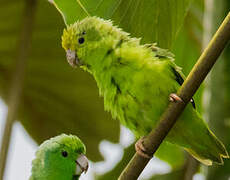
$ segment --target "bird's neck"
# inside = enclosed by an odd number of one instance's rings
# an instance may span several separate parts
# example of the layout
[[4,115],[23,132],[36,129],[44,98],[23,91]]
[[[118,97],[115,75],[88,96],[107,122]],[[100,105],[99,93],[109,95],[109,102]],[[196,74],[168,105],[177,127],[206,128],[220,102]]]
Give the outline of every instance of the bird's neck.
[[84,60],[86,63],[82,66],[81,67],[85,70],[92,74],[97,82],[98,83],[105,80],[106,79],[110,79],[111,71],[111,67],[112,69],[116,63],[117,59],[115,51],[121,46],[122,42],[122,40],[106,39],[102,43],[95,45],[95,47],[88,53],[87,54]]
[[82,68],[84,69],[92,74],[96,81],[97,85],[99,89],[100,96],[104,96],[105,101],[112,101],[116,93],[110,93],[113,92],[117,92],[117,86],[113,85],[115,84],[114,76],[114,72],[117,66],[117,61],[119,57],[118,57],[116,52],[120,47],[122,43],[122,41],[108,41],[102,46],[97,47],[94,51],[91,51],[91,59],[86,62],[90,62],[85,66]]

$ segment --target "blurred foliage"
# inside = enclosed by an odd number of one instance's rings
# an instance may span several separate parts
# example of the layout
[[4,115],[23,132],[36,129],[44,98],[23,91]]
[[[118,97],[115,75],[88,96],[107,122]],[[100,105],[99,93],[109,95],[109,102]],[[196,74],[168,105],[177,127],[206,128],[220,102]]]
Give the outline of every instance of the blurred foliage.
[[112,170],[102,175],[97,175],[96,173],[95,178],[95,180],[117,180],[118,175],[119,176],[126,166],[131,159],[133,155],[134,155],[136,151],[135,152],[134,144],[131,144],[130,146],[124,149],[124,152],[123,157],[116,165]]
[[[230,151],[230,93],[230,43],[222,55],[220,59],[216,64],[212,72],[209,84],[210,84],[209,90],[211,95],[208,109],[209,123],[211,127],[215,131],[217,135],[223,142],[226,146],[229,153]],[[213,17],[212,15],[213,20],[212,31],[215,32],[229,11],[230,9],[230,0],[222,0],[220,4],[214,1]],[[225,158],[224,166],[218,166],[216,165],[212,167],[208,168],[207,180],[214,180],[218,179],[223,180],[229,180],[230,176],[230,160]]]
[[[100,142],[105,139],[115,142],[119,141],[119,122],[111,119],[110,114],[104,112],[103,101],[98,95],[98,91],[95,82],[88,74],[83,72],[79,69],[72,69],[65,60],[65,53],[61,46],[60,37],[65,26],[61,18],[55,8],[45,0],[38,1],[30,57],[27,65],[24,87],[17,119],[21,122],[27,131],[36,142],[39,143],[52,136],[62,133],[70,133],[78,135],[87,146],[87,155],[91,160],[96,161],[102,160],[98,147]],[[22,18],[25,2],[21,0],[19,1],[14,0],[10,1],[5,0],[1,2],[0,10],[1,14],[0,37],[1,41],[0,48],[0,95],[7,105],[8,101],[8,91],[11,79],[11,75],[15,67],[15,55],[17,51],[17,43],[21,26]]]
[[[39,143],[52,136],[62,133],[70,133],[78,135],[84,142],[87,148],[87,156],[94,161],[103,160],[98,150],[98,144],[104,139],[115,142],[119,141],[119,122],[111,119],[110,114],[103,112],[103,99],[98,97],[98,90],[94,81],[90,75],[78,69],[72,69],[65,60],[65,53],[61,47],[61,35],[65,26],[60,16],[53,6],[45,0],[38,0],[38,9],[36,14],[31,53],[28,61],[24,86],[19,109],[18,118],[32,138]],[[194,0],[187,14],[187,11],[192,0],[85,0],[80,2],[83,4],[77,4],[78,0],[54,0],[62,14],[68,24],[85,17],[87,13],[108,19],[112,19],[116,25],[131,33],[132,36],[141,37],[143,43],[157,42],[160,47],[170,49],[175,55],[176,63],[183,68],[183,72],[187,75],[195,63],[201,53],[203,27],[202,22],[204,7],[204,0]],[[20,32],[25,1],[21,0],[13,0],[9,1],[3,0],[0,7],[1,16],[0,35],[1,42],[0,47],[0,95],[7,105],[9,87],[15,67],[15,60]],[[230,55],[230,47],[228,47],[221,60],[214,69],[211,78],[211,100],[209,113],[211,128],[216,130],[217,134],[225,143],[230,152],[230,137],[229,133],[230,119],[230,85],[230,65],[229,61]],[[152,180],[159,179],[180,179],[184,169],[180,168],[185,164],[183,150],[169,143],[163,143],[158,150],[157,155],[172,166],[172,172],[166,174],[153,176]],[[134,153],[134,148],[131,144],[124,152],[122,160],[110,171],[103,175],[96,175],[96,179],[100,180],[117,178]],[[208,179],[228,179],[230,175],[230,161],[226,159],[224,167],[213,167],[208,169]],[[218,17],[219,24],[230,9],[230,0],[223,0],[220,2],[216,0],[216,4],[226,3],[213,16]],[[202,112],[201,99],[203,91],[203,87],[195,94],[195,101],[199,111]],[[214,27],[219,27],[216,23]]]
[[180,170],[174,170],[168,173],[164,174],[159,174],[155,175],[151,178],[148,180],[182,180],[184,176],[184,170],[182,169],[178,169]]
[[178,146],[165,141],[163,141],[160,146],[157,150],[155,154],[155,156],[164,161],[168,163],[173,169],[177,169],[182,166],[184,165],[185,161],[185,154],[184,150],[180,147]]

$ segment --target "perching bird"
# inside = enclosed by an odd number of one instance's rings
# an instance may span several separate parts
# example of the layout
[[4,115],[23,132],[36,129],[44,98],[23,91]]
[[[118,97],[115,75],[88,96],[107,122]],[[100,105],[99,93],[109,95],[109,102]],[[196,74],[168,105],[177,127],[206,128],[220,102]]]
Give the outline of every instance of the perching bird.
[[[62,45],[66,52],[68,62],[73,66],[78,66],[92,74],[96,81],[98,86],[100,95],[104,96],[104,104],[105,110],[110,111],[113,117],[119,119],[122,124],[130,129],[139,138],[148,134],[156,125],[165,109],[169,103],[169,95],[171,100],[176,101],[181,100],[175,93],[179,89],[183,82],[184,76],[180,69],[173,61],[173,55],[166,50],[160,49],[155,44],[140,45],[140,39],[130,37],[129,34],[112,25],[111,21],[107,21],[96,17],[88,17],[69,26],[64,31],[62,38]],[[198,160],[207,165],[212,165],[213,162],[223,164],[223,158],[228,158],[228,154],[224,146],[209,129],[207,125],[196,110],[194,100],[187,106],[177,122],[166,138],[166,141],[181,146]],[[136,145],[137,152],[144,157],[148,157],[140,140]]]
[[41,144],[36,154],[36,158],[32,161],[32,174],[29,180],[78,180],[82,172],[86,172],[88,168],[88,161],[84,154],[86,153],[86,149],[84,145],[80,139],[76,136],[72,135],[67,135],[64,134],[57,136],[48,140]]

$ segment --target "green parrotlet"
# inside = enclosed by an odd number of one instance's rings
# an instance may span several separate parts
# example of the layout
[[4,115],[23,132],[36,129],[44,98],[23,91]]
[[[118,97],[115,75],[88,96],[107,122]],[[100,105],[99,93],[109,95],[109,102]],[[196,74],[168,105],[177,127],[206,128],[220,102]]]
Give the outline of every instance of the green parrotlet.
[[[169,95],[171,100],[181,100],[175,93],[179,89],[183,82],[185,77],[180,69],[174,62],[173,56],[169,51],[159,48],[154,44],[149,44],[141,45],[140,39],[132,37],[121,29],[113,25],[111,21],[106,20],[96,17],[88,17],[80,21],[76,22],[65,29],[62,38],[62,45],[66,52],[68,62],[74,67],[78,66],[93,75],[98,86],[100,95],[104,97],[104,104],[105,110],[110,111],[113,117],[119,119],[122,124],[127,127],[139,138],[145,136],[155,127],[162,114],[169,104]],[[201,116],[196,110],[194,101],[191,100],[165,140],[171,143],[181,146],[199,161],[206,165],[211,165],[214,163],[223,164],[223,158],[228,158],[228,154],[223,144],[211,131]],[[141,150],[145,151],[143,146],[139,146]],[[140,150],[139,154],[144,154]]]
[[71,135],[67,135],[63,134],[58,136],[57,136],[46,141],[40,145],[36,153],[36,158],[32,162],[32,172],[30,180],[78,180],[82,172],[86,172],[88,168],[88,161],[85,155],[86,151],[85,145],[82,142],[77,136]]

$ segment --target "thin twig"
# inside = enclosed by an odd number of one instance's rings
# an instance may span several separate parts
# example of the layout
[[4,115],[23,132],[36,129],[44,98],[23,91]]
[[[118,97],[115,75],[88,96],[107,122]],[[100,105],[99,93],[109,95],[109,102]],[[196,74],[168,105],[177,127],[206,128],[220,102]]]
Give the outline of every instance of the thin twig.
[[22,29],[18,43],[18,51],[16,59],[16,67],[14,72],[13,73],[12,81],[9,94],[8,105],[8,111],[4,129],[4,131],[2,139],[0,155],[0,180],[3,180],[4,173],[8,151],[11,134],[13,124],[15,120],[20,102],[20,99],[22,92],[24,81],[25,72],[27,59],[28,59],[29,50],[31,45],[32,33],[36,4],[36,0],[26,0],[25,5],[25,10]]
[[[150,134],[145,138],[144,143],[146,149],[148,154],[154,154],[175,123],[178,118],[183,111],[185,107],[201,84],[213,66],[230,39],[230,13],[229,13],[209,44],[200,57],[185,81],[182,86],[177,93],[182,99],[183,99],[184,103],[178,102],[170,103],[168,107],[161,117],[161,118],[156,128],[150,132]],[[150,160],[140,156],[136,153],[122,173],[119,178],[121,180],[136,180],[139,176],[149,161]]]

